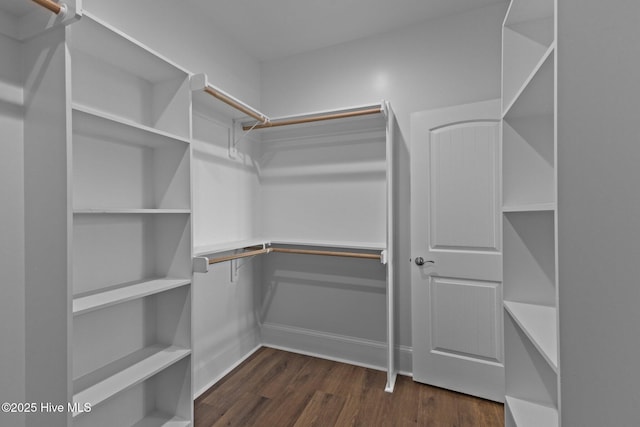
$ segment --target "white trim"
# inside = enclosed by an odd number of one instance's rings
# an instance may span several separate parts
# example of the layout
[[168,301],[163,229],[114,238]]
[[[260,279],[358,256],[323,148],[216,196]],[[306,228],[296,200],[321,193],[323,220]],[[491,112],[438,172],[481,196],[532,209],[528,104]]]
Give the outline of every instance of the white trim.
[[259,344],[256,346],[226,369],[219,374],[215,377],[202,388],[194,393],[193,400],[197,399],[197,398],[208,390],[237,367],[245,361],[263,346],[262,344]]
[[[387,343],[380,341],[376,341],[302,328],[270,323],[262,324],[261,339],[263,346],[353,365],[383,371],[387,371]],[[411,376],[412,368],[412,347],[397,345],[393,347],[398,357],[396,368],[399,374]]]

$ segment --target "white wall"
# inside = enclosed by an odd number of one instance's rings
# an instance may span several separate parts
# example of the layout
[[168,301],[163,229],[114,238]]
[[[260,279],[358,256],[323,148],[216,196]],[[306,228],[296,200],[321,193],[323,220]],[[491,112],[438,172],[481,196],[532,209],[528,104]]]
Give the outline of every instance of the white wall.
[[[413,26],[389,33],[268,62],[262,64],[262,109],[273,117],[304,112],[342,107],[389,100],[397,115],[402,137],[398,144],[398,189],[399,263],[398,310],[400,314],[398,337],[401,345],[411,346],[410,293],[409,173],[408,169],[409,123],[410,113],[431,108],[500,97],[500,62],[501,24],[506,8],[503,3],[487,7]],[[296,311],[292,308],[289,314],[279,313],[278,320],[289,325],[296,325]],[[371,330],[365,335],[383,340],[384,332]],[[346,316],[337,322],[347,325],[353,320]],[[379,327],[381,318],[370,323],[371,328]],[[282,303],[279,310],[286,310],[286,305]],[[382,309],[378,316],[385,315]]]
[[[24,181],[23,120],[24,116],[23,101],[23,79],[20,67],[21,63],[20,44],[0,34],[0,125],[0,267],[0,283],[2,290],[0,301],[0,377],[0,394],[3,402],[25,402],[25,299],[24,288],[25,284],[24,223]],[[19,426],[24,425],[24,416],[0,413],[0,424]]]
[[86,10],[157,51],[193,73],[207,73],[211,83],[223,89],[238,98],[256,107],[260,107],[260,72],[258,60],[246,53],[225,34],[220,32],[206,19],[206,15],[191,6],[185,7],[180,1],[158,0],[109,0],[84,0],[83,5]]
[[[253,144],[249,141],[240,141],[237,146],[239,152],[234,160],[229,157],[228,147],[232,137],[232,121],[210,109],[215,100],[205,94],[194,94],[193,117],[192,174],[194,245],[197,250],[212,244],[250,239],[255,236],[254,213],[258,210],[256,204],[257,177],[251,156]],[[228,262],[212,265],[208,274],[194,273],[193,291],[194,311],[192,328],[194,339],[194,391],[198,396],[240,359],[259,344],[259,334],[255,309],[258,302],[254,284],[254,261],[250,259],[238,261],[241,266],[236,277],[231,280],[231,269],[238,265]]]
[[638,331],[640,324],[640,203],[640,133],[637,126],[640,109],[640,80],[637,75],[640,64],[640,29],[637,24],[640,13],[640,3],[633,1],[563,0],[558,2],[558,77],[559,279],[561,394],[562,425],[566,427],[639,426],[640,380],[640,336]]

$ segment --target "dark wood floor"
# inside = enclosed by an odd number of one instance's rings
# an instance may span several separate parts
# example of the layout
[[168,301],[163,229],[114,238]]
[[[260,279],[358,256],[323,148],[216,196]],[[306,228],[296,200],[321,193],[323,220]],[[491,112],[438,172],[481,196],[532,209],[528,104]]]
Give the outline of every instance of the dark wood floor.
[[197,399],[194,406],[196,427],[225,426],[262,426],[266,427],[303,426],[358,426],[375,427],[379,426],[490,427],[503,426],[503,405],[446,390],[415,383],[409,377],[399,376],[393,394],[383,392],[387,376],[384,372],[268,348],[261,348],[243,363]]

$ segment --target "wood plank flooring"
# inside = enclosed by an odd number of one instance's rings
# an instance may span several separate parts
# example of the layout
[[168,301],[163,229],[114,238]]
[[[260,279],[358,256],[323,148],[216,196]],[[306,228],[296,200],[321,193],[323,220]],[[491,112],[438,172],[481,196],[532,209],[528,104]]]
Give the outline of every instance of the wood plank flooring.
[[384,372],[263,347],[196,400],[194,406],[196,427],[238,426],[283,427],[287,426],[300,427],[316,426],[321,427],[341,426],[388,427],[422,426],[429,427],[502,427],[504,416],[503,405],[474,397],[416,383],[409,377],[399,376],[393,394],[383,392],[387,376]]

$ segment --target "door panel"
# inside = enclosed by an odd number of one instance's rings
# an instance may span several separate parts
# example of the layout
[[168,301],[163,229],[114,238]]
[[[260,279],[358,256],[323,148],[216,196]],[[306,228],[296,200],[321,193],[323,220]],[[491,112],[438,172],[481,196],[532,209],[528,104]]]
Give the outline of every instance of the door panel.
[[494,171],[497,170],[497,154],[498,126],[496,122],[487,122],[479,121],[446,126],[432,131],[429,142],[430,158],[430,195],[433,199],[430,215],[430,246],[435,249],[454,249],[497,250],[499,237],[496,221],[496,200]]
[[502,331],[502,270],[499,173],[500,133],[500,103],[496,100],[416,113],[412,115],[411,128],[411,216],[412,261],[421,256],[426,262],[422,265],[412,264],[412,300],[413,368],[414,380],[498,401],[504,401],[504,377]]
[[500,357],[499,320],[496,315],[500,304],[499,283],[491,282],[477,282],[450,278],[432,277],[430,284],[431,311],[430,315],[431,323],[431,350],[454,355],[461,355],[471,357],[479,357],[498,362]]

